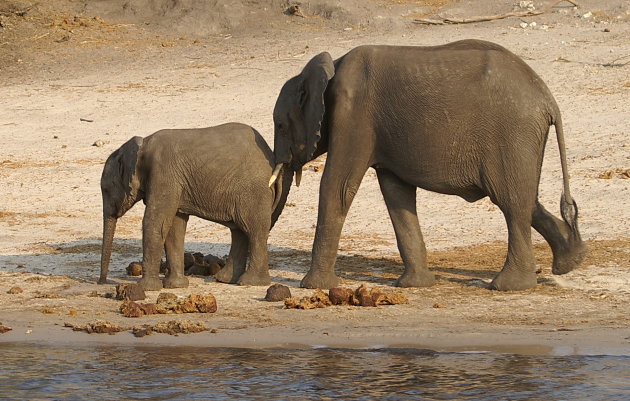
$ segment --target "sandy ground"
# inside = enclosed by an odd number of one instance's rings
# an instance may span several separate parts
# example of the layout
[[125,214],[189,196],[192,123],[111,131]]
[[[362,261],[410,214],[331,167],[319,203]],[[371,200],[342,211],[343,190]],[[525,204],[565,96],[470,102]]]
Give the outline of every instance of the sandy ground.
[[[58,0],[20,14],[31,3],[16,1],[0,6],[0,144],[0,322],[14,329],[0,336],[0,341],[112,342],[130,344],[269,346],[273,345],[408,346],[442,349],[472,349],[520,346],[528,352],[583,353],[613,352],[630,355],[630,178],[630,63],[630,2],[621,0],[606,1],[581,0],[577,9],[565,3],[542,15],[461,25],[430,26],[411,23],[413,18],[440,15],[465,17],[513,12],[515,1],[396,1],[302,2],[305,18],[283,14],[280,2],[270,2],[268,8],[242,10],[201,31],[193,29],[190,13],[168,19],[169,14],[131,15],[78,7],[74,2]],[[264,302],[266,287],[241,287],[216,283],[212,277],[192,277],[190,289],[168,290],[179,295],[213,293],[219,307],[215,314],[162,315],[130,319],[118,312],[121,302],[104,297],[117,284],[136,280],[125,273],[127,263],[141,259],[141,203],[119,221],[110,271],[111,285],[96,286],[100,262],[101,214],[100,176],[105,158],[132,135],[146,136],[159,129],[210,126],[233,120],[249,124],[260,130],[271,145],[273,141],[272,109],[280,87],[314,55],[326,50],[336,57],[361,44],[435,45],[466,38],[488,39],[505,46],[526,60],[551,88],[563,112],[572,192],[580,207],[580,228],[592,252],[581,268],[564,276],[551,275],[549,248],[534,232],[540,284],[531,290],[506,294],[485,289],[504,261],[507,233],[501,212],[486,199],[470,205],[458,198],[418,191],[418,211],[437,284],[430,288],[398,289],[390,286],[403,270],[394,235],[373,171],[367,173],[346,221],[340,245],[337,270],[347,288],[364,284],[407,295],[410,304],[369,308],[340,306],[313,310],[286,310],[281,303]],[[269,240],[272,281],[288,285],[296,297],[310,295],[313,291],[299,288],[299,281],[308,269],[316,219],[319,184],[324,158],[306,166],[301,186],[292,188],[287,205]],[[127,331],[112,336],[74,332],[63,323],[84,324],[103,319],[127,327],[169,320],[201,321],[215,332],[175,336],[159,335],[136,338]],[[226,255],[229,248],[229,230],[192,217],[185,244],[188,251]],[[541,202],[557,215],[561,187],[560,163],[554,134],[549,136],[540,189]],[[228,24],[224,21],[243,21],[243,14],[256,23]],[[24,292],[10,295],[8,289],[18,286]],[[153,291],[145,302],[154,301],[159,293]],[[539,10],[550,2],[533,2]]]

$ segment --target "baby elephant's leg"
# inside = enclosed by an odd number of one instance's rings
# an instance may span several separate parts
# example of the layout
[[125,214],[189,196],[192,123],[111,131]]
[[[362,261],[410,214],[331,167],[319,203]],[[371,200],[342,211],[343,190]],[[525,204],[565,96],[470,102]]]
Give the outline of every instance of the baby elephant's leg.
[[242,274],[238,280],[238,285],[251,285],[256,286],[269,285],[271,282],[269,273],[267,243],[270,224],[261,224],[259,228],[254,231],[249,233],[249,249],[250,259],[246,272]]
[[240,276],[245,272],[249,243],[247,235],[239,229],[233,228],[231,231],[231,246],[229,255],[226,264],[215,276],[216,280],[220,282],[233,284],[237,282]]
[[167,276],[163,282],[164,288],[186,288],[189,284],[189,280],[184,274],[184,241],[187,223],[189,216],[179,213],[175,216],[165,242],[166,257],[169,270]]

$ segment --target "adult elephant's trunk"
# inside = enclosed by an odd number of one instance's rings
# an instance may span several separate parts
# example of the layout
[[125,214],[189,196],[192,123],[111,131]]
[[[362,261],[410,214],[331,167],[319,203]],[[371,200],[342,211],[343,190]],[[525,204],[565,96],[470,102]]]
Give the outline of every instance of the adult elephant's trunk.
[[275,197],[273,205],[271,228],[274,226],[285,206],[286,202],[293,180],[293,171],[286,165],[280,165],[281,169],[279,170],[277,179],[274,181],[275,189]]
[[101,268],[100,277],[97,284],[106,284],[111,255],[114,235],[116,227],[117,219],[116,217],[104,217],[103,222],[103,236],[102,240],[101,263]]

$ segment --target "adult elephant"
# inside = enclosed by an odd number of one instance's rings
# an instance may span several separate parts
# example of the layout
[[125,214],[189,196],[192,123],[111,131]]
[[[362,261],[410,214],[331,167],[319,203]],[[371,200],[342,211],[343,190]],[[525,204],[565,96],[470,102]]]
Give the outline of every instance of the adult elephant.
[[[530,225],[542,234],[553,250],[553,274],[570,272],[582,261],[586,253],[577,225],[578,209],[570,194],[561,116],[557,105],[548,88],[530,67],[515,55],[497,44],[476,40],[464,40],[440,46],[426,47],[360,46],[334,61],[328,53],[322,53],[310,60],[301,73],[287,81],[281,90],[274,109],[275,137],[275,161],[299,172],[304,164],[328,151],[325,169],[321,180],[318,217],[311,268],[300,284],[309,288],[330,288],[339,284],[334,269],[339,239],[345,217],[367,168],[374,168],[395,230],[398,247],[406,269],[396,284],[403,287],[430,286],[435,277],[427,268],[426,251],[416,213],[416,188],[456,195],[472,202],[488,196],[504,213],[509,234],[507,257],[502,270],[491,283],[492,288],[500,290],[521,290],[536,286],[536,277]],[[563,179],[561,202],[562,221],[549,213],[538,201],[538,187],[546,140],[551,125],[555,126],[560,151]]]
[[[100,284],[106,283],[116,222],[135,204],[142,199],[146,205],[143,220],[143,277],[139,283],[145,290],[158,290],[164,287],[175,288],[188,286],[188,280],[184,275],[184,239],[188,218],[192,215],[230,227],[232,242],[227,264],[215,276],[218,281],[248,285],[269,285],[267,241],[270,230],[283,210],[293,178],[293,171],[282,169],[274,173],[281,176],[271,188],[267,185],[274,166],[273,153],[261,135],[253,128],[243,124],[229,123],[209,128],[161,130],[145,138],[133,137],[110,155],[104,166],[101,181],[103,204],[103,233]],[[162,284],[159,278],[159,267],[164,247],[169,273]],[[250,265],[246,270],[248,256]]]

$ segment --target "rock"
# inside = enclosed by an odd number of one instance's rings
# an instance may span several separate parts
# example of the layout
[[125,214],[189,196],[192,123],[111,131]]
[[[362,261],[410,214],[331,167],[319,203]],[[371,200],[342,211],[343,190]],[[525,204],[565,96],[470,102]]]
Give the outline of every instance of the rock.
[[142,264],[137,262],[133,262],[128,265],[128,266],[126,270],[127,274],[131,276],[141,276],[143,271]]
[[292,296],[289,287],[278,283],[272,285],[267,289],[265,298],[264,299],[269,302],[273,302],[282,301]]
[[7,292],[7,294],[18,294],[23,293],[23,289],[21,287],[15,286],[13,287],[11,287]]
[[329,290],[329,296],[330,300],[333,305],[354,305],[353,300],[354,292],[348,288],[337,287]]
[[143,300],[146,298],[146,294],[140,285],[134,283],[132,284],[120,284],[116,286],[116,299],[121,300],[128,300],[132,301]]
[[284,300],[285,306],[288,309],[305,309],[324,308],[332,305],[332,304],[328,296],[321,289],[316,289],[312,296],[299,299],[291,297]]
[[7,332],[12,330],[12,328],[8,326],[4,325],[1,322],[0,325],[0,334],[3,334]]
[[[102,140],[98,140],[94,142],[92,146],[99,147],[103,147],[106,143],[106,142]],[[69,40],[69,36],[68,35],[67,39],[63,38],[60,40]]]

